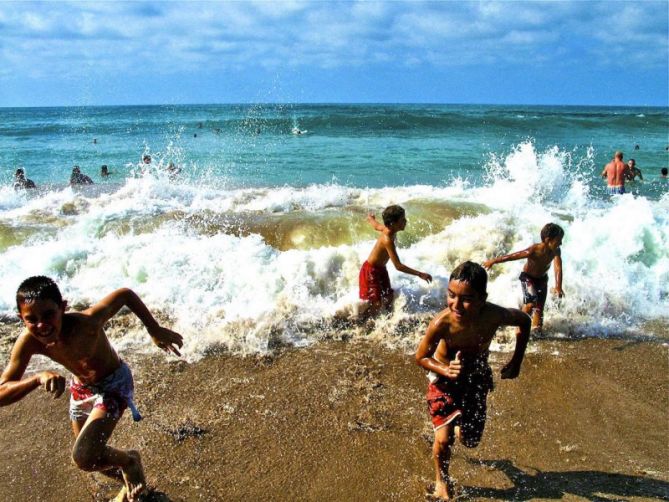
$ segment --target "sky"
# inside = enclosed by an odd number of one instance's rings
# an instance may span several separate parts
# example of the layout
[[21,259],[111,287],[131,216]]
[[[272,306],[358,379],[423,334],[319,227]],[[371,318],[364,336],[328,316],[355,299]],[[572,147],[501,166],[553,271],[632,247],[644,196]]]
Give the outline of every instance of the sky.
[[382,1],[247,1],[229,2],[168,1],[160,2],[16,2],[0,1],[0,106],[65,106],[212,103],[439,103],[669,106],[669,0],[601,1]]

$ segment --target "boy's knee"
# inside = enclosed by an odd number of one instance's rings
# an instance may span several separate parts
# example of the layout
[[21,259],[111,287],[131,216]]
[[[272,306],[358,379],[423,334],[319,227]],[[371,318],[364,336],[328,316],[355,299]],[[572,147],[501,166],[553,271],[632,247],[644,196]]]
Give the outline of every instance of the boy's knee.
[[454,436],[451,430],[436,430],[435,434],[433,446],[433,450],[436,452],[442,452],[447,449],[451,448],[454,442]]
[[479,428],[473,428],[463,430],[459,438],[460,443],[467,448],[473,448],[477,447],[480,443],[482,438],[483,432],[483,427]]
[[72,452],[72,461],[79,469],[88,472],[97,470],[97,468],[99,457],[99,453],[90,448],[80,447],[75,446]]

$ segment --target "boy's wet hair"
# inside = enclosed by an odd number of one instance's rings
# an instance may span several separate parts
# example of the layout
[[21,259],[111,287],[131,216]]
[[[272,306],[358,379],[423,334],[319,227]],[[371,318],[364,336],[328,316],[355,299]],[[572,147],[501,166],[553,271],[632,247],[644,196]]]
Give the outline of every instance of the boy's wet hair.
[[669,171],[668,168],[664,167],[665,168],[661,168],[661,174],[666,176],[667,175]]
[[466,261],[457,266],[452,272],[448,281],[454,281],[465,282],[471,285],[474,290],[482,296],[486,296],[487,282],[488,277],[486,270],[480,265],[470,261]]
[[20,312],[21,304],[31,303],[38,300],[51,300],[59,305],[63,302],[61,293],[56,283],[48,277],[44,276],[32,276],[22,282],[17,290],[16,297],[17,307]]
[[382,218],[385,226],[389,226],[398,221],[405,216],[405,210],[401,206],[397,205],[392,205],[385,208],[382,214]]
[[553,239],[559,237],[564,237],[564,231],[559,225],[552,223],[547,223],[542,229],[540,235],[542,242],[547,239]]

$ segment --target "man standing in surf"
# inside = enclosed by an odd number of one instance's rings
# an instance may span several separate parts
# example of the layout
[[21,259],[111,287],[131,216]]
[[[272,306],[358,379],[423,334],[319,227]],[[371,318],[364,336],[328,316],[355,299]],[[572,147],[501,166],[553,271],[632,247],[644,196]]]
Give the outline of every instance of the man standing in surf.
[[139,452],[132,450],[125,451],[109,447],[107,443],[125,409],[129,407],[136,421],[142,419],[133,403],[134,384],[130,369],[112,347],[103,329],[105,323],[123,307],[128,307],[145,325],[154,344],[163,350],[180,355],[178,350],[183,344],[182,336],[159,325],[140,298],[130,289],[116,290],[91,307],[81,312],[65,313],[67,306],[56,283],[43,275],[27,278],[19,287],[16,296],[19,316],[27,329],[18,337],[12,350],[9,363],[0,377],[0,406],[10,405],[41,386],[56,399],[65,392],[65,379],[54,371],[43,371],[23,379],[24,373],[33,355],[43,355],[60,364],[73,374],[70,384],[70,416],[76,440],[72,452],[72,459],[79,468],[87,472],[96,471],[123,482],[124,486],[116,500],[133,502],[140,499],[147,490]]
[[601,174],[602,177],[607,179],[607,188],[609,195],[625,194],[625,180],[630,174],[630,168],[623,161],[623,153],[620,151],[616,151],[612,160],[604,168]]
[[359,298],[368,302],[368,308],[365,313],[365,317],[373,317],[382,312],[388,312],[392,311],[394,296],[386,266],[390,259],[398,271],[417,276],[429,283],[433,280],[431,275],[411,268],[401,263],[396,250],[395,239],[397,233],[405,229],[407,222],[404,209],[397,205],[391,205],[382,212],[383,224],[378,223],[373,213],[368,215],[368,221],[376,231],[381,233],[370,254],[360,270],[359,277]]
[[415,355],[417,364],[429,371],[428,376],[427,404],[434,430],[433,455],[436,478],[433,496],[447,501],[453,496],[449,470],[452,449],[456,438],[466,447],[473,448],[479,444],[484,431],[487,409],[487,395],[493,388],[493,374],[488,362],[490,344],[498,328],[502,326],[515,326],[519,328],[512,358],[501,370],[501,379],[513,379],[519,375],[529,337],[531,321],[528,315],[517,309],[509,309],[487,302],[487,273],[480,265],[467,261],[455,268],[450,276],[446,301],[448,306],[435,316],[420,342]]

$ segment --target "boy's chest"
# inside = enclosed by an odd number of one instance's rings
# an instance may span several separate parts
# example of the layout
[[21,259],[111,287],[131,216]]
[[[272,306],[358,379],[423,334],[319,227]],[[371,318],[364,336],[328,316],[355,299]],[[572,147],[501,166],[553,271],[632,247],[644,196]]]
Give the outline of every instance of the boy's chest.
[[495,331],[483,329],[454,329],[452,328],[444,338],[446,345],[454,350],[463,350],[469,352],[480,352],[486,350],[489,346],[494,336]]
[[55,361],[61,364],[74,374],[85,378],[95,373],[106,358],[104,349],[105,343],[95,334],[88,333],[71,336],[65,341],[52,348],[47,355]]

